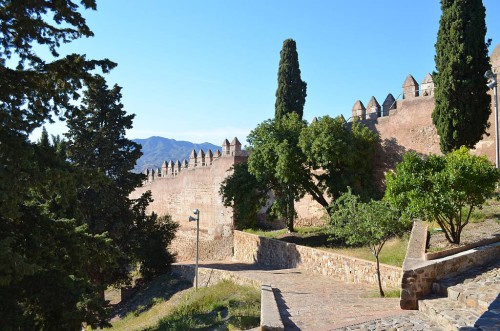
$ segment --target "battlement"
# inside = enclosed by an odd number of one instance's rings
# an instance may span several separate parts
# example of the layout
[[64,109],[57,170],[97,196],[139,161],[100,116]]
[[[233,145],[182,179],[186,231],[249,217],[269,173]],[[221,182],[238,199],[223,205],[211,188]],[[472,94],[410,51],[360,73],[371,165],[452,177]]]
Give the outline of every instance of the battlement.
[[[372,96],[366,108],[360,100],[356,100],[352,109],[352,119],[365,120],[373,120],[382,117],[390,116],[391,112],[401,106],[405,101],[410,100],[429,97],[433,97],[434,93],[434,84],[432,76],[428,73],[425,77],[420,86],[411,74],[407,76],[402,86],[402,91],[396,99],[390,92],[387,96],[381,106],[375,97]],[[398,102],[400,97],[403,99]]]
[[214,161],[225,157],[248,156],[247,152],[241,149],[241,144],[236,136],[230,144],[226,138],[222,144],[222,152],[218,149],[214,152],[210,149],[205,152],[201,148],[198,152],[193,149],[190,154],[189,159],[185,159],[181,161],[165,160],[160,168],[145,169],[144,173],[146,177],[143,183],[143,186],[149,184],[158,179],[164,179],[177,177],[181,172],[190,171],[206,167],[211,167]]

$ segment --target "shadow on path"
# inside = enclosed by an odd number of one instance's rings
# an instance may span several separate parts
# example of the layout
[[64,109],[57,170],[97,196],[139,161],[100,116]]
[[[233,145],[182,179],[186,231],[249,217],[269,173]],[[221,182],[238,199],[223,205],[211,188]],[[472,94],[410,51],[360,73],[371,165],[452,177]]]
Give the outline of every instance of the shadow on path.
[[279,312],[284,325],[286,330],[294,331],[297,330],[302,330],[290,319],[291,315],[289,311],[289,307],[287,305],[285,300],[284,299],[280,290],[276,288],[273,289],[273,290],[278,307]]

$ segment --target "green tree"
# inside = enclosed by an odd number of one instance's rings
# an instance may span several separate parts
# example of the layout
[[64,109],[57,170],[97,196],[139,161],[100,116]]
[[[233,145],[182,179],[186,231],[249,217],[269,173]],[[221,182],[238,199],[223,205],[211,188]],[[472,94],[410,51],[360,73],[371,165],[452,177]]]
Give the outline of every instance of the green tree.
[[236,164],[232,167],[233,173],[225,178],[220,187],[219,193],[222,197],[224,206],[229,207],[233,207],[234,215],[234,221],[236,229],[255,228],[257,224],[257,218],[259,210],[265,205],[268,196],[265,190],[265,186],[257,180],[255,176],[250,173],[248,169],[248,162]]
[[282,49],[280,53],[280,58],[278,74],[278,87],[276,92],[275,113],[275,119],[280,119],[287,114],[293,112],[297,113],[300,119],[302,119],[303,113],[303,108],[305,103],[307,84],[301,78],[301,72],[299,67],[298,54],[296,48],[296,42],[292,39],[286,39],[283,43]]
[[329,200],[335,199],[350,186],[355,187],[357,193],[362,194],[365,199],[373,195],[375,191],[373,184],[373,159],[378,138],[376,134],[356,121],[350,128],[342,117],[333,118],[326,116],[308,126],[299,117],[296,113],[289,113],[279,120],[269,120],[260,124],[250,133],[248,140],[252,148],[248,163],[248,170],[265,189],[264,191],[273,193],[272,213],[287,220],[289,231],[293,231],[293,221],[295,214],[294,203],[308,193],[330,213],[331,208]]
[[358,196],[352,194],[351,190],[349,190],[333,202],[333,210],[331,217],[330,229],[333,238],[345,239],[347,244],[356,245],[363,245],[369,247],[376,260],[376,269],[380,295],[385,297],[381,282],[380,274],[379,255],[387,240],[393,237],[400,236],[407,232],[411,226],[411,222],[400,219],[398,211],[394,209],[387,203],[383,201],[372,200],[368,202],[361,202]]
[[[96,295],[95,287],[89,281],[88,266],[103,267],[107,264],[107,256],[102,254],[102,248],[108,245],[108,239],[104,236],[93,236],[88,233],[85,226],[80,226],[64,214],[73,212],[76,187],[71,185],[78,180],[78,171],[67,165],[66,159],[57,155],[64,145],[49,146],[47,134],[40,145],[29,142],[28,136],[45,122],[51,121],[53,116],[70,117],[76,108],[74,101],[79,98],[79,93],[85,82],[92,79],[90,71],[100,68],[105,73],[116,65],[110,61],[86,60],[85,56],[76,54],[60,57],[57,50],[60,45],[82,37],[93,36],[80,12],[80,8],[95,9],[95,0],[44,2],[24,2],[4,0],[0,4],[0,95],[0,198],[0,329],[79,329],[84,321],[97,326],[103,315],[102,302]],[[48,48],[53,58],[45,59],[35,53],[33,44],[38,45],[37,49]]]
[[80,329],[82,321],[95,326],[102,325],[106,317],[103,299],[100,295],[103,288],[94,284],[91,270],[112,268],[113,264],[120,252],[110,248],[110,240],[104,235],[92,235],[88,233],[86,225],[80,225],[73,219],[67,218],[76,214],[76,193],[82,174],[66,160],[66,156],[58,146],[50,143],[45,130],[39,143],[32,146],[33,158],[30,174],[34,180],[30,183],[29,190],[23,197],[23,203],[19,205],[20,216],[1,223],[0,227],[3,233],[9,231],[9,226],[15,226],[15,232],[11,232],[7,240],[7,262],[0,253],[0,308],[0,317],[2,329],[62,329],[75,330]]
[[350,124],[341,116],[334,118],[325,115],[302,130],[299,141],[299,145],[306,158],[306,165],[313,179],[308,184],[308,191],[316,201],[329,211],[330,207],[327,198],[335,199],[345,192],[347,187],[351,187],[356,195],[361,195],[365,200],[378,194],[374,182],[374,159],[376,147],[379,140],[377,134],[366,127],[360,122],[356,121]]
[[294,232],[294,221],[295,215],[294,202],[302,197],[305,192],[303,183],[309,180],[308,172],[302,165],[305,161],[305,157],[298,146],[298,142],[301,130],[306,126],[305,122],[301,120],[297,113],[289,113],[279,120],[268,120],[258,125],[248,136],[248,140],[253,149],[248,160],[248,170],[261,183],[266,186],[266,191],[273,191],[273,202],[271,206],[271,214],[285,219],[290,232]]
[[434,73],[435,91],[435,107],[432,117],[435,126],[440,137],[440,145],[442,153],[447,153],[464,146],[471,148],[481,139],[489,126],[488,120],[490,113],[490,98],[487,94],[486,80],[483,76],[485,71],[489,69],[488,45],[485,41],[486,28],[485,21],[485,9],[481,0],[441,0],[442,14],[437,39],[435,60],[437,72]]
[[[74,165],[85,171],[86,177],[78,191],[80,221],[88,226],[90,232],[94,234],[107,233],[116,247],[114,247],[124,253],[115,264],[116,270],[110,268],[95,274],[95,282],[105,284],[110,282],[125,281],[129,278],[128,269],[136,259],[143,263],[142,269],[151,277],[165,270],[175,258],[166,250],[177,228],[169,218],[158,219],[155,215],[147,216],[144,211],[151,200],[149,191],[137,200],[128,199],[130,194],[141,182],[143,175],[132,172],[137,159],[142,155],[139,145],[125,137],[125,130],[130,129],[135,115],[126,113],[121,102],[121,89],[117,84],[109,89],[103,77],[97,75],[88,85],[83,98],[81,107],[73,113],[73,117],[67,120],[68,131],[65,135],[68,139],[68,157]],[[157,254],[143,254],[144,250],[149,251],[144,245],[158,249]],[[159,235],[160,230],[166,230],[165,237]],[[143,237],[151,237],[151,241],[144,241]],[[156,257],[162,257],[157,261],[149,261]]]
[[395,172],[386,174],[386,199],[396,208],[402,211],[402,217],[409,220],[413,218],[421,218],[428,221],[436,221],[442,229],[449,243],[459,244],[463,228],[468,224],[472,211],[476,208],[480,209],[487,199],[494,196],[496,187],[500,178],[500,172],[492,166],[486,158],[471,155],[467,148],[463,147],[444,156],[431,155],[425,161],[414,153],[407,153],[401,163],[397,165]]

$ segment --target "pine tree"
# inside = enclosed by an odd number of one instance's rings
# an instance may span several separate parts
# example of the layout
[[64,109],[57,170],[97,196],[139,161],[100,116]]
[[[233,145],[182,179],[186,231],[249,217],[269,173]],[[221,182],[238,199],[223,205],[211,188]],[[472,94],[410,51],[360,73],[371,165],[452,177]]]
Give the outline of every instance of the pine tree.
[[489,67],[489,59],[487,53],[488,43],[485,43],[486,26],[485,21],[485,9],[481,0],[441,0],[442,14],[437,38],[435,59],[437,71],[434,75],[435,89],[435,107],[432,117],[435,126],[440,137],[440,145],[442,153],[447,153],[464,146],[471,148],[481,139],[489,125],[488,120],[490,113],[490,99],[487,93],[486,83],[483,75]]
[[132,122],[135,115],[126,113],[121,102],[121,89],[117,84],[109,89],[104,78],[97,75],[89,83],[80,107],[67,122],[68,153],[69,159],[87,174],[80,188],[78,197],[82,223],[88,226],[90,232],[95,235],[107,233],[112,241],[113,246],[124,254],[115,261],[114,268],[110,265],[109,270],[101,270],[95,274],[95,282],[100,283],[126,281],[129,276],[128,269],[133,262],[140,261],[143,265],[142,270],[147,270],[147,276],[151,277],[167,269],[174,258],[166,249],[172,239],[177,227],[170,218],[159,218],[155,215],[146,215],[145,209],[151,200],[149,191],[137,200],[128,199],[130,194],[141,182],[143,175],[132,172],[137,160],[142,154],[140,145],[126,138],[124,132],[132,127]]
[[289,113],[294,112],[298,114],[300,119],[302,119],[306,95],[307,83],[301,80],[301,72],[299,67],[298,54],[296,48],[296,42],[292,39],[286,39],[283,43],[283,47],[280,53],[280,60],[278,74],[278,87],[276,92],[275,115],[275,119],[280,119],[285,115]]

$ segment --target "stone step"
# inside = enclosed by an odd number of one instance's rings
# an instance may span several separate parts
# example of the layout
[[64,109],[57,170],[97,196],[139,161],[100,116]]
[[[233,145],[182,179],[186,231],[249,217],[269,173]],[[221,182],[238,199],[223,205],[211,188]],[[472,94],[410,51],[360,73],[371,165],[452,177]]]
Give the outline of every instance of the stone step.
[[489,310],[498,309],[500,305],[500,270],[499,263],[481,268],[477,268],[467,271],[460,275],[440,280],[439,283],[433,284],[433,292],[437,295],[442,296],[446,296],[450,299],[462,303],[465,307],[473,309],[481,314]]
[[450,330],[470,331],[474,330],[487,331],[496,331],[500,330],[500,309],[490,309],[482,314],[473,309],[468,308],[459,302],[448,298],[439,298],[435,297],[419,301],[419,310],[427,316],[432,321],[440,325],[445,330]]
[[445,331],[466,330],[482,330],[474,326],[481,315],[474,310],[466,308],[459,302],[446,298],[432,297],[424,300],[419,300],[419,310],[435,323],[441,326]]

